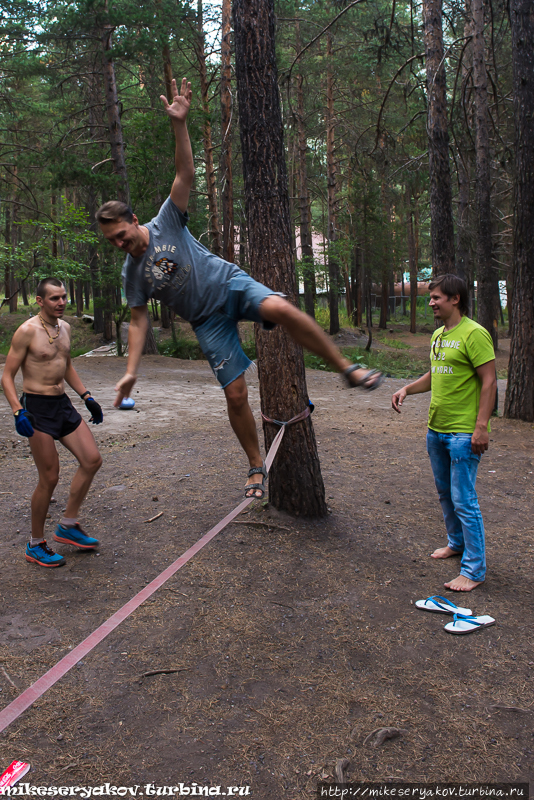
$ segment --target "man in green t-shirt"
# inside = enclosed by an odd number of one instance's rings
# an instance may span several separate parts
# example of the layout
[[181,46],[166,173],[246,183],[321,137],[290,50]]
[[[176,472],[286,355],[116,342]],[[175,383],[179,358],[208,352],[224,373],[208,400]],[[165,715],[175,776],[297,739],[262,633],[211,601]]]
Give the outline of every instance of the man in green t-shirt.
[[392,398],[392,406],[399,414],[406,395],[431,391],[427,440],[427,448],[444,517],[448,538],[447,545],[432,552],[433,559],[461,555],[460,575],[443,585],[453,591],[470,591],[484,581],[486,568],[484,527],[475,488],[477,471],[482,453],[489,448],[489,421],[494,405],[496,387],[495,358],[491,336],[483,327],[466,316],[468,296],[466,283],[455,275],[444,274],[430,283],[430,305],[435,317],[445,323],[432,335],[430,356],[431,368],[425,375],[396,392]]

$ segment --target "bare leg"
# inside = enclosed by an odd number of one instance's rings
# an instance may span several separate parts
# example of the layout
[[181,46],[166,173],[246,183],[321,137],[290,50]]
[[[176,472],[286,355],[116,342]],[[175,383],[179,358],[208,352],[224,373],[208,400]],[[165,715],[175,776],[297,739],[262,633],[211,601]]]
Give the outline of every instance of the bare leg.
[[72,433],[60,440],[63,445],[75,456],[79,463],[79,467],[71,483],[69,496],[64,517],[76,519],[95,475],[103,462],[93,436],[86,423],[82,421],[78,428]]
[[[227,402],[229,421],[249,461],[250,467],[261,467],[263,463],[260,451],[255,421],[248,400],[248,391],[244,375],[242,375],[224,388]],[[258,483],[258,476],[254,475],[247,480],[247,484]],[[261,492],[257,491],[252,493],[257,497],[261,497]]]
[[[260,307],[260,314],[265,320],[279,324],[286,329],[293,339],[307,349],[325,359],[340,373],[347,369],[352,364],[339,351],[320,327],[310,316],[304,313],[278,295],[270,295],[263,300]],[[366,375],[368,370],[360,369],[349,374],[349,380],[356,386]],[[380,379],[377,374],[376,380]]]
[[29,438],[30,448],[38,471],[39,481],[31,499],[31,534],[33,539],[43,539],[45,522],[53,492],[57,484],[59,476],[59,460],[54,440],[49,434],[35,430],[33,436]]
[[444,546],[446,547],[436,549],[431,555],[432,558],[438,559],[442,559],[454,556],[461,555],[461,553],[457,551],[452,550],[449,546]]

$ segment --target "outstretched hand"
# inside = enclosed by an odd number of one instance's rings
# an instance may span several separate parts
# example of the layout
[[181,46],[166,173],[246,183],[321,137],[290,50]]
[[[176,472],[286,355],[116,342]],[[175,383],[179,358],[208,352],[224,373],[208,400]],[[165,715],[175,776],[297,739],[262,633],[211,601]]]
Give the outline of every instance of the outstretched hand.
[[160,96],[166,112],[172,120],[185,121],[190,108],[192,96],[191,83],[183,78],[181,84],[180,91],[178,91],[176,80],[172,79],[171,85],[172,101],[170,104],[164,95]]
[[117,384],[115,388],[117,395],[113,404],[115,408],[119,408],[122,402],[125,397],[130,397],[132,389],[137,380],[136,376],[129,373],[126,373],[123,377]]
[[392,407],[396,412],[401,413],[401,407],[405,398],[407,394],[405,386],[395,393],[392,397]]

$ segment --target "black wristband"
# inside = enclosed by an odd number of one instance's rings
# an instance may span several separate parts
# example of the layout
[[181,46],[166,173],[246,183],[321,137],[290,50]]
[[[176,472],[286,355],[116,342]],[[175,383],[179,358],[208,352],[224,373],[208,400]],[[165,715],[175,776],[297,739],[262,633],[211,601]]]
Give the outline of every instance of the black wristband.
[[81,394],[80,397],[82,400],[87,396],[91,396],[91,392],[88,390]]

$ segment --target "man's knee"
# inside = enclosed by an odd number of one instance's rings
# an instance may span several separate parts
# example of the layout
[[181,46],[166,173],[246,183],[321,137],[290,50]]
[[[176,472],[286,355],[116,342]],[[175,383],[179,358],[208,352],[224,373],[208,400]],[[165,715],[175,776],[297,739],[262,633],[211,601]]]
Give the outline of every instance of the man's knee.
[[282,325],[288,321],[301,313],[297,308],[284,298],[278,295],[273,294],[266,297],[262,302],[259,309],[260,315],[264,320]]
[[102,465],[103,461],[101,456],[98,450],[96,453],[92,454],[84,459],[81,463],[82,468],[91,473],[95,475]]
[[237,379],[224,388],[224,390],[228,406],[233,411],[240,412],[248,403],[248,391],[246,383],[242,375]]
[[39,470],[39,482],[46,488],[50,491],[56,488],[59,478],[59,465],[51,465],[46,467]]

